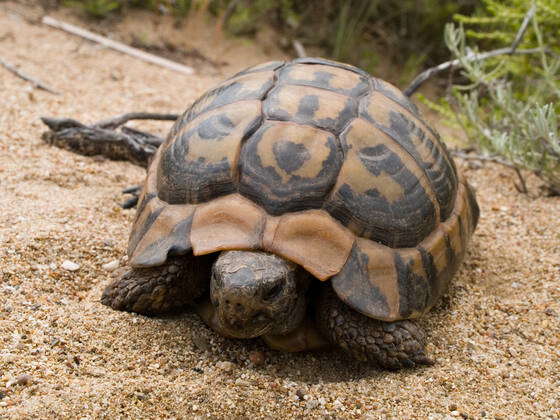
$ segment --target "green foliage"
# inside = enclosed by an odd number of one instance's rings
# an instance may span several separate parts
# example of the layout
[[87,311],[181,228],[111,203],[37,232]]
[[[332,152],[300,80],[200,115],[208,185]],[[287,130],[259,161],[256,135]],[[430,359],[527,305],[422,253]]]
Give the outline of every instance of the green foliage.
[[[297,39],[310,48],[318,47],[324,56],[354,64],[373,72],[379,64],[400,68],[393,81],[399,77],[403,80],[413,76],[422,66],[436,64],[446,59],[447,52],[441,36],[441,28],[455,13],[471,13],[479,0],[402,0],[398,2],[390,2],[382,0],[309,0],[305,1],[287,0],[67,0],[90,16],[100,18],[135,7],[173,14],[178,17],[185,17],[196,8],[204,8],[226,22],[226,27],[230,33],[237,35],[252,35],[265,25],[272,25],[282,34],[286,41]],[[291,48],[291,42],[285,42],[284,46]]]
[[178,17],[185,17],[190,13],[192,6],[193,8],[193,4],[192,0],[175,0],[171,2],[174,15]]
[[[473,145],[485,154],[497,157],[519,169],[529,169],[542,178],[553,192],[560,193],[560,139],[558,114],[560,110],[560,3],[555,0],[540,0],[536,2],[536,11],[518,48],[518,53],[525,49],[537,49],[534,54],[501,55],[487,60],[471,60],[477,46],[468,47],[466,38],[470,37],[487,46],[503,47],[511,45],[531,5],[529,1],[509,0],[500,2],[485,0],[485,12],[473,17],[458,16],[461,26],[448,25],[444,38],[449,49],[460,62],[465,83],[453,85],[445,107],[446,116],[452,109],[456,121],[461,125]],[[464,24],[476,25],[476,29],[465,32]]]
[[[303,2],[297,2],[293,0],[246,0],[237,2],[237,6],[229,21],[228,28],[235,33],[252,33],[262,24],[271,24],[280,30],[287,38],[300,40],[304,45],[320,47],[330,58],[354,64],[371,71],[382,61],[393,64],[411,74],[424,64],[434,64],[445,59],[445,47],[441,38],[441,29],[454,13],[472,11],[477,0],[402,0],[398,2],[389,2],[381,0],[310,0]],[[229,5],[235,0],[223,0]]]
[[193,7],[193,3],[197,3],[197,0],[66,0],[63,4],[81,9],[87,16],[99,19],[105,18],[111,15],[131,7],[145,9],[155,11],[169,11],[179,18],[186,17]]
[[121,1],[117,0],[70,0],[65,2],[65,4],[70,6],[79,8],[89,16],[98,19],[107,17],[110,13],[115,11],[119,9],[122,5]]

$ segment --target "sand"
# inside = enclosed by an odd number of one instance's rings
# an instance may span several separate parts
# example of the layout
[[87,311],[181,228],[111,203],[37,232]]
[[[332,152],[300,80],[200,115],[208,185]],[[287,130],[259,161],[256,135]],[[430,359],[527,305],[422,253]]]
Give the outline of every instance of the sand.
[[[131,110],[179,112],[197,96],[232,71],[272,58],[283,58],[280,53],[242,41],[222,40],[220,50],[203,47],[229,64],[186,77],[99,47],[58,31],[31,23],[10,11],[37,12],[10,2],[0,4],[0,56],[62,92],[59,96],[39,91],[0,67],[0,418],[167,419],[178,418],[452,418],[560,418],[560,198],[540,195],[538,178],[527,175],[532,197],[519,194],[513,186],[514,174],[508,169],[490,163],[481,168],[457,162],[476,188],[483,215],[468,255],[449,292],[423,322],[429,333],[429,352],[437,361],[436,366],[390,373],[350,360],[337,351],[309,354],[284,354],[267,349],[259,340],[227,340],[212,332],[192,313],[166,318],[151,318],[113,311],[99,304],[101,292],[115,274],[114,267],[125,263],[125,247],[134,211],[120,209],[120,189],[142,181],[144,170],[127,163],[80,156],[43,144],[40,116],[63,116],[91,122]],[[138,124],[145,129],[164,133],[168,124]]]

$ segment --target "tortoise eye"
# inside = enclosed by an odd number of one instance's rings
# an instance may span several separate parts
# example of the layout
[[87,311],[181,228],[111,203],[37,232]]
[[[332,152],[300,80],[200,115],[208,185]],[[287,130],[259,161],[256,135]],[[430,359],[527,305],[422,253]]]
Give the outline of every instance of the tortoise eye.
[[263,294],[263,299],[267,301],[273,300],[274,299],[278,297],[283,289],[283,283],[281,282],[277,282]]

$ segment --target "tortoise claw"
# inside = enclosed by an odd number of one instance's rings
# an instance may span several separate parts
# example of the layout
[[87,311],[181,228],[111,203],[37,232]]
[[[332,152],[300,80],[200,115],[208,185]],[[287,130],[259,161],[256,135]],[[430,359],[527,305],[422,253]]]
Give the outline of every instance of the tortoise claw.
[[129,209],[134,208],[137,206],[141,189],[141,185],[138,185],[134,186],[128,187],[122,190],[122,194],[129,194],[133,196],[128,198],[120,205],[124,209]]

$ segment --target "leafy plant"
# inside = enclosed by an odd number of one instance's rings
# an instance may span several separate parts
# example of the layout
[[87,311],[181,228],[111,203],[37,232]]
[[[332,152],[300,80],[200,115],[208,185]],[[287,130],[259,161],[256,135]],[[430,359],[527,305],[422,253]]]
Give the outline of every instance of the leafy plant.
[[88,15],[94,18],[104,18],[112,12],[118,10],[123,4],[118,0],[83,0],[79,1],[75,1],[69,1],[65,2],[67,5],[80,8]]
[[[445,31],[445,42],[451,52],[460,62],[465,83],[453,85],[443,106],[438,106],[448,118],[451,114],[467,135],[470,143],[487,157],[511,166],[517,170],[528,169],[543,179],[552,193],[560,194],[560,141],[558,113],[560,109],[560,48],[558,43],[560,19],[560,2],[541,1],[534,3],[534,13],[527,13],[533,4],[516,0],[511,0],[498,3],[493,0],[485,0],[488,16],[481,15],[471,18],[457,17],[461,23],[459,27],[448,25]],[[502,55],[483,60],[472,59],[477,53],[477,45],[470,47],[466,44],[469,33],[475,40],[491,44],[506,41],[510,46],[520,35],[519,46],[527,47],[519,52],[529,52],[535,54]],[[475,23],[480,27],[475,31],[465,31],[462,25]],[[526,22],[525,33],[519,33],[525,17]]]

